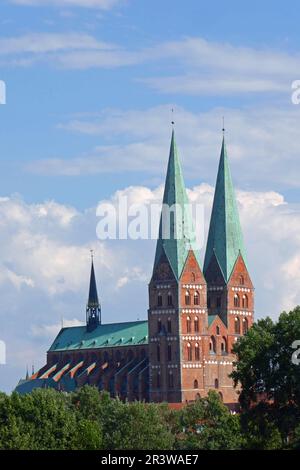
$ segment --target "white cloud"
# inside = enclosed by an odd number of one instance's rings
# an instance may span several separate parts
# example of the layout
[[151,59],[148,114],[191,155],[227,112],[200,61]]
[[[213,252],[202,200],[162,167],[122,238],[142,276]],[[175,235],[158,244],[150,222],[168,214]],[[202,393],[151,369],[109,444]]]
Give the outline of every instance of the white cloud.
[[[289,188],[299,186],[298,170],[299,166],[299,107],[291,104],[279,109],[274,107],[257,107],[241,109],[227,108],[215,108],[204,112],[194,113],[183,108],[175,107],[176,137],[186,176],[198,179],[198,174],[203,180],[215,182],[217,162],[221,143],[221,132],[216,131],[222,126],[222,116],[225,116],[226,136],[229,155],[238,184],[258,189],[269,187]],[[59,158],[43,159],[32,162],[26,166],[27,171],[44,175],[78,176],[78,175],[126,172],[139,172],[161,177],[164,173],[169,149],[171,112],[172,104],[159,106],[143,110],[130,110],[106,109],[94,115],[74,116],[70,121],[60,124],[60,128],[73,132],[101,137],[102,144],[94,148],[88,153],[71,158]]]
[[[244,47],[223,43],[212,42],[199,37],[188,37],[173,41],[159,43],[146,47],[126,48],[121,45],[108,43],[90,35],[71,33],[34,33],[16,37],[4,38],[0,39],[0,53],[2,65],[10,64],[16,66],[29,66],[38,61],[69,69],[110,68],[138,65],[149,63],[159,64],[161,72],[158,76],[144,76],[137,72],[135,79],[161,92],[177,94],[230,95],[250,93],[284,93],[290,95],[292,81],[298,78],[298,71],[300,67],[300,55],[273,49]],[[168,74],[171,66],[172,75]]]
[[47,6],[70,7],[75,7],[96,8],[107,10],[112,8],[117,4],[121,3],[121,0],[11,0],[11,3],[27,6]]

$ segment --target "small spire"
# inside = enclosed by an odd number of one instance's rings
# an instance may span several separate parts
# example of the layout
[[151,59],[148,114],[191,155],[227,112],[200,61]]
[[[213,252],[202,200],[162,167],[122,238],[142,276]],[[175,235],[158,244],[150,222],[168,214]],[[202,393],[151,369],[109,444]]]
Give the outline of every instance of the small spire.
[[35,372],[34,371],[34,362],[32,365],[32,374],[33,376]]
[[87,323],[88,331],[91,331],[99,325],[101,324],[101,307],[98,298],[97,288],[94,267],[94,254],[93,250],[90,250],[91,254],[91,269],[90,278],[89,293],[87,307],[87,312],[86,310],[87,319],[86,317]]
[[26,370],[26,380],[30,379],[29,378],[28,364],[27,363]]

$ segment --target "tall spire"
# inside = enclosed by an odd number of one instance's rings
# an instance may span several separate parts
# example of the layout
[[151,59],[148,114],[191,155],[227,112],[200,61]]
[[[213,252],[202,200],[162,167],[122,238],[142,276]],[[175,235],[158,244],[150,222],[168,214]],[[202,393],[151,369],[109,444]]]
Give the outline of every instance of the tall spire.
[[239,254],[241,254],[246,264],[246,258],[241,228],[234,190],[228,160],[224,134],[223,132],[222,146],[219,165],[214,198],[207,244],[204,265],[204,275],[206,273],[214,253],[223,274],[226,283],[229,279],[233,268]]
[[98,297],[96,281],[94,269],[93,256],[93,252],[91,252],[91,272],[90,277],[89,294],[86,312],[87,319],[87,327],[88,331],[91,331],[97,327],[101,322],[101,309]]
[[[163,200],[163,207],[160,221],[159,236],[157,243],[153,272],[155,270],[163,254],[165,254],[176,278],[179,279],[190,248],[191,250],[194,239],[194,232],[190,214],[188,208],[188,200],[185,187],[175,139],[175,133],[173,127],[170,149],[168,165]],[[168,210],[173,207],[173,211]]]

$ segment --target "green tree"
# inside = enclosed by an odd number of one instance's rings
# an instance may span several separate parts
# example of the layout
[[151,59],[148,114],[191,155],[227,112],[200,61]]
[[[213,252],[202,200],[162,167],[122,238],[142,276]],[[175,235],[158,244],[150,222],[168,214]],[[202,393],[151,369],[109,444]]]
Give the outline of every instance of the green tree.
[[176,447],[180,449],[199,449],[216,450],[220,449],[227,450],[240,449],[242,445],[242,439],[240,427],[239,416],[231,414],[228,408],[222,402],[218,394],[214,391],[210,391],[207,397],[199,399],[195,403],[188,405],[182,409],[180,422],[181,428],[177,434]]
[[[235,384],[241,383],[240,401],[243,413],[242,422],[244,432],[249,436],[255,436],[255,429],[265,430],[265,439],[270,439],[271,443],[261,442],[261,448],[267,448],[269,444],[274,449],[274,441],[279,446],[278,436],[280,433],[282,445],[286,445],[300,421],[300,365],[293,363],[292,358],[294,351],[292,345],[295,340],[300,340],[300,306],[288,313],[284,311],[280,316],[278,322],[274,322],[269,318],[257,321],[244,337],[240,339],[234,347],[234,351],[237,355],[235,370],[232,374]],[[254,442],[249,442],[249,446],[258,445],[254,437]]]

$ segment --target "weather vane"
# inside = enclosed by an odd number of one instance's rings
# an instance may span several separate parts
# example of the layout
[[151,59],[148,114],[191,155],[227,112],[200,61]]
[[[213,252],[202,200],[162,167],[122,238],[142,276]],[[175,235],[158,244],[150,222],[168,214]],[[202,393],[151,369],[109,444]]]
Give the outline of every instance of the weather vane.
[[90,250],[91,256],[92,261],[94,257],[94,250],[92,249]]
[[172,120],[171,123],[173,127],[175,123],[174,120],[174,109],[173,108],[171,109],[172,115]]

